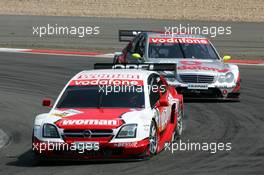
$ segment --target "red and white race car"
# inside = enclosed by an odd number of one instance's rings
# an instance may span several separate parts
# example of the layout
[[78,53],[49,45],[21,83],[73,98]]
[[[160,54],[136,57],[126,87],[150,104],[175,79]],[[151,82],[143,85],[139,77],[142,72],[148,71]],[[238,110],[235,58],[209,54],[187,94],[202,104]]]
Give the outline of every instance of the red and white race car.
[[[168,85],[165,79],[155,71],[144,70],[140,69],[134,70],[106,69],[100,70],[89,70],[80,72],[69,81],[60,94],[54,105],[51,105],[51,100],[47,99],[43,100],[43,106],[48,106],[52,108],[49,113],[40,114],[35,118],[32,142],[33,151],[41,158],[90,159],[135,158],[143,158],[150,157],[161,151],[170,143],[182,134],[183,102],[182,95],[177,94],[175,88]],[[149,65],[148,68],[155,70],[155,65]],[[131,65],[137,67],[143,67],[139,65]],[[171,67],[175,68],[175,63]],[[129,65],[124,66],[129,68]]]

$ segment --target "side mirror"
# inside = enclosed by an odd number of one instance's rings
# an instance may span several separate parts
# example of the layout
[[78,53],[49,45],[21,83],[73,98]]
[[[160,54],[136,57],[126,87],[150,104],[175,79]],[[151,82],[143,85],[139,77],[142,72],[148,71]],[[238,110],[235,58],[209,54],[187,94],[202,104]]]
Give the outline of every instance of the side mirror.
[[231,56],[227,55],[226,54],[223,58],[223,61],[226,62],[231,59]]
[[52,99],[43,99],[42,102],[42,106],[48,107],[52,107],[51,100]]
[[166,96],[162,96],[159,101],[159,105],[162,106],[167,107],[165,106],[169,106],[169,104],[168,100]]
[[142,58],[140,54],[136,53],[134,53],[133,55],[132,53],[132,58],[137,59],[141,59]]

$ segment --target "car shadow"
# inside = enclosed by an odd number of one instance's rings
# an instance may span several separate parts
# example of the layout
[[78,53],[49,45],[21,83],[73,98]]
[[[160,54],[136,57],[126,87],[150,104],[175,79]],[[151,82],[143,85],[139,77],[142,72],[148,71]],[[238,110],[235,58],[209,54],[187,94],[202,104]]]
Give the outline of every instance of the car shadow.
[[184,99],[184,102],[187,103],[235,103],[240,102],[240,99]]
[[112,160],[84,160],[54,160],[44,160],[40,161],[36,159],[35,160],[35,156],[32,150],[30,148],[29,150],[17,157],[18,158],[14,161],[13,161],[6,163],[7,166],[24,167],[36,167],[55,166],[63,166],[82,165],[86,165],[105,164],[111,164],[120,163],[135,162],[141,161],[144,159],[130,159],[126,160],[122,159]]

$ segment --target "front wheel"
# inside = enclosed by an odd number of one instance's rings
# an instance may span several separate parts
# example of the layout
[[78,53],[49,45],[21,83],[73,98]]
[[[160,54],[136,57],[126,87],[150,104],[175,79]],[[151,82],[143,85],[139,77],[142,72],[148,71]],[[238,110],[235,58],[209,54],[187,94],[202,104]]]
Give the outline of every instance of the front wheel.
[[182,135],[183,127],[183,110],[181,109],[178,114],[177,121],[177,125],[173,134],[172,141],[173,142],[179,139],[180,139],[181,135]]
[[150,156],[152,156],[156,154],[157,153],[158,143],[158,136],[157,127],[154,121],[152,121],[150,128],[149,144],[149,152]]

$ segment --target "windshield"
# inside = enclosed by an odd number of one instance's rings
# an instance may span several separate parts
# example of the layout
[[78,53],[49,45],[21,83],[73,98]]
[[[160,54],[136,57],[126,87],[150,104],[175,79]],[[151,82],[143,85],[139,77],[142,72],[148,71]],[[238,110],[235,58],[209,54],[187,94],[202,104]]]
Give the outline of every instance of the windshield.
[[151,58],[186,58],[205,59],[218,59],[218,56],[210,43],[209,42],[206,44],[200,44],[194,43],[196,44],[184,43],[149,43],[148,57]]
[[[102,90],[99,86],[69,86],[65,91],[59,101],[57,105],[57,108],[109,108],[144,108],[144,92],[142,89],[141,91],[137,90],[132,90],[127,88],[126,93],[125,90],[116,92],[117,91],[112,91],[114,86],[108,86],[107,88],[109,92],[106,93],[106,89]],[[139,87],[139,86],[130,86],[130,88],[139,88]],[[142,87],[143,90],[143,86],[140,86],[141,89]],[[112,87],[111,93],[110,91],[111,87]],[[123,86],[119,86],[120,88]],[[116,85],[115,88],[117,87]],[[127,87],[129,86],[124,86]]]

